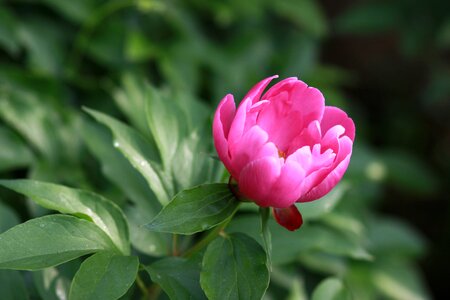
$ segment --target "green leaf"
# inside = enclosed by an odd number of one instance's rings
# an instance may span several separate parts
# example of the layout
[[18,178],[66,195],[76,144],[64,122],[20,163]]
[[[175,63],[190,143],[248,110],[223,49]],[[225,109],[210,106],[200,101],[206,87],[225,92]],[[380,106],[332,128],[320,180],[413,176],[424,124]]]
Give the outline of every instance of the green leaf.
[[92,154],[100,161],[102,173],[128,197],[128,199],[145,211],[150,213],[151,217],[155,215],[160,211],[161,207],[160,203],[156,200],[154,195],[143,177],[113,145],[112,136],[108,129],[99,124],[92,123],[86,120],[83,125],[82,136]]
[[70,291],[69,299],[75,300],[117,299],[124,295],[132,285],[136,278],[138,270],[139,262],[138,258],[134,256],[125,256],[119,255],[109,252],[99,252],[86,259],[81,265],[73,280]]
[[206,298],[199,284],[201,267],[199,263],[190,259],[188,259],[177,257],[170,257],[158,261],[145,268],[150,275],[153,282],[159,284],[164,291],[169,297],[171,299],[206,299]]
[[14,15],[3,5],[0,9],[0,18],[2,21],[2,26],[0,26],[0,43],[7,52],[12,55],[15,56],[19,54],[20,46],[17,33],[20,24]]
[[[313,251],[349,257],[356,259],[367,260],[371,260],[372,256],[365,249],[363,241],[328,227],[317,224],[303,224],[300,230],[293,232],[287,230],[278,224],[273,219],[269,219],[269,226],[272,237],[272,263],[275,265],[283,264],[297,260],[302,253]],[[263,245],[260,235],[258,216],[241,216],[234,218],[227,228],[227,232],[242,232],[251,236]]]
[[334,207],[338,204],[344,194],[348,189],[349,185],[343,182],[337,186],[329,193],[323,197],[319,200],[305,203],[295,203],[301,213],[305,221],[313,220],[317,219],[328,213],[332,211]]
[[29,299],[26,286],[22,277],[19,271],[11,270],[0,270],[0,287],[1,295],[2,299],[21,300],[25,300]]
[[440,183],[439,178],[430,167],[418,158],[410,154],[403,151],[393,150],[388,150],[381,153],[381,159],[387,169],[387,181],[404,192],[414,195],[432,195],[437,192]]
[[122,87],[118,88],[113,91],[113,97],[117,105],[134,127],[147,137],[150,137],[150,132],[148,128],[147,119],[145,109],[146,98],[148,93],[148,83],[140,76],[128,73],[123,76],[121,81]]
[[36,15],[31,15],[26,18],[21,18],[21,25],[18,31],[18,35],[22,44],[26,49],[30,67],[36,71],[49,75],[55,75],[61,72],[65,53],[64,49],[67,35],[64,27],[65,23],[57,23],[53,18],[41,18]]
[[395,255],[399,257],[416,257],[424,254],[425,252],[426,244],[424,238],[416,231],[407,224],[399,220],[391,218],[378,218],[370,223],[368,235],[370,243],[370,250],[380,256],[389,255]]
[[329,278],[322,281],[314,291],[312,295],[312,300],[348,300],[352,299],[350,294],[345,287],[341,280],[337,278]]
[[261,231],[261,236],[263,244],[267,257],[267,264],[270,270],[271,268],[272,263],[271,260],[272,246],[271,233],[268,225],[268,221],[270,217],[270,208],[266,207],[267,208],[260,207],[260,211]]
[[4,233],[0,234],[0,269],[36,270],[60,264],[84,255],[102,250],[107,250],[116,251],[116,248],[108,236],[94,224],[88,221],[65,215],[52,215],[34,219],[14,227]]
[[5,127],[0,126],[0,139],[2,146],[0,153],[0,171],[4,171],[20,167],[24,167],[31,163],[33,157],[31,152],[22,140],[15,134],[10,130]]
[[47,104],[41,104],[36,95],[24,92],[16,92],[6,94],[5,96],[0,98],[0,116],[10,125],[17,130],[20,134],[26,138],[28,142],[47,158],[51,160],[59,156],[55,151],[57,147],[56,142],[58,139],[55,129],[55,125],[61,125],[58,121],[56,115],[51,107]]
[[267,258],[263,248],[254,240],[245,234],[237,233],[216,238],[208,247],[204,255],[200,277],[200,283],[203,290],[209,299],[213,300],[220,299],[261,299],[267,289],[269,282],[269,271],[267,265]]
[[327,23],[325,17],[319,4],[312,0],[286,0],[282,1],[274,1],[270,2],[273,6],[275,11],[279,14],[283,16],[299,26],[304,31],[316,37],[322,37],[328,32]]
[[177,151],[181,138],[186,135],[186,127],[183,123],[185,117],[175,101],[149,85],[147,90],[146,105],[147,122],[160,153],[165,169],[169,170],[172,163],[172,160]]
[[375,285],[382,294],[389,299],[400,300],[422,300],[431,299],[423,283],[423,281],[417,269],[411,265],[402,262],[398,260],[387,260],[383,261],[379,261],[373,273],[373,281]]
[[176,195],[174,199],[166,206],[162,210],[151,222],[145,225],[149,229],[153,231],[174,233],[179,234],[191,234],[209,229],[223,222],[235,212],[239,203],[229,188],[227,184],[204,184],[191,189],[185,190]]
[[86,191],[74,189],[59,185],[31,180],[22,179],[24,180],[0,180],[0,185],[8,188],[25,195],[30,198],[42,207],[64,213],[71,214],[83,217],[93,221],[96,225],[108,235],[120,251],[125,254],[129,254],[130,249],[129,240],[128,224],[123,213],[120,208],[110,201],[99,195]]
[[20,223],[18,218],[16,214],[12,209],[5,205],[0,201],[0,233],[1,233]]
[[61,265],[57,267],[51,267],[36,271],[32,273],[33,277],[33,281],[41,299],[50,300],[60,300],[68,298],[72,278],[73,278],[80,265],[80,259],[76,259]]
[[150,231],[141,225],[149,221],[153,216],[149,214],[149,212],[135,206],[127,206],[125,210],[126,215],[130,226],[130,236],[133,247],[139,251],[146,254],[153,256],[161,256],[168,255],[171,243],[171,238],[169,234],[157,232]]
[[109,128],[113,134],[115,140],[113,145],[121,151],[130,162],[144,177],[152,190],[162,205],[168,204],[167,203],[173,193],[172,189],[172,181],[161,169],[158,163],[159,157],[153,145],[148,142],[145,138],[132,128],[102,113],[89,109],[84,109],[99,122],[103,124]]

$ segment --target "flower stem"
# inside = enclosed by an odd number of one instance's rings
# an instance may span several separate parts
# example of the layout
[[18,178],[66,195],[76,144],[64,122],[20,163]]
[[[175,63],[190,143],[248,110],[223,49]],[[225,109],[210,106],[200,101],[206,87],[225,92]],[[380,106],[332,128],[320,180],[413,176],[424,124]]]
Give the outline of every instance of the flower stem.
[[149,291],[148,291],[146,286],[138,272],[136,279],[136,283],[140,290],[141,290],[142,294],[142,299],[149,299]]

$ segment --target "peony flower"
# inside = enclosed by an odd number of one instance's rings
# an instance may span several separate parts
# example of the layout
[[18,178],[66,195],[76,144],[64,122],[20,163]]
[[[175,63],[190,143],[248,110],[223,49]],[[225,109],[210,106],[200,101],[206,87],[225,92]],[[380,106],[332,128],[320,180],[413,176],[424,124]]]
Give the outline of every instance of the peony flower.
[[233,94],[226,95],[220,103],[216,111],[213,124],[213,132],[214,144],[219,157],[229,172],[232,180],[237,184],[240,195],[249,199],[262,207],[272,207],[275,218],[280,224],[290,230],[294,230],[300,227],[302,223],[301,215],[294,204],[298,202],[306,202],[318,199],[325,195],[340,181],[346,170],[350,160],[355,133],[354,123],[342,109],[325,105],[323,95],[318,89],[310,87],[296,78],[287,78],[274,85],[263,94],[264,90],[271,81],[279,76],[272,76],[256,84],[246,95],[236,110]]

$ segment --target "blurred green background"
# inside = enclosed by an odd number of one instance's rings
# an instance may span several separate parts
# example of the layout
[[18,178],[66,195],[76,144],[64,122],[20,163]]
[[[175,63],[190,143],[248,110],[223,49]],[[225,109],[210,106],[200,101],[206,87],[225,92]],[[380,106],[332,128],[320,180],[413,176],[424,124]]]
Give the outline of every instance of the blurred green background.
[[[98,191],[108,195],[115,194],[115,188],[104,181],[99,164],[89,151],[82,133],[87,118],[80,107],[87,106],[132,122],[120,86],[129,93],[136,91],[137,78],[162,88],[169,87],[178,93],[195,96],[213,108],[225,94],[231,92],[238,100],[256,82],[275,73],[282,77],[295,76],[324,92],[327,104],[342,107],[355,121],[357,132],[353,159],[346,178],[351,186],[348,197],[357,199],[365,209],[401,222],[407,232],[414,228],[411,251],[420,250],[413,257],[423,275],[425,288],[434,299],[450,295],[447,275],[450,268],[450,209],[448,191],[450,179],[450,3],[444,0],[412,1],[314,0],[184,0],[117,0],[113,1],[91,0],[64,1],[58,0],[1,0],[0,5],[0,178],[30,177]],[[0,204],[13,210],[22,221],[39,214],[36,206],[26,206],[14,200],[16,196],[2,189]],[[385,220],[379,224],[375,221],[378,238],[388,244],[395,243],[394,225]],[[402,261],[409,255],[401,252],[397,260]],[[383,297],[395,298],[388,290]],[[359,207],[353,210],[358,216]]]

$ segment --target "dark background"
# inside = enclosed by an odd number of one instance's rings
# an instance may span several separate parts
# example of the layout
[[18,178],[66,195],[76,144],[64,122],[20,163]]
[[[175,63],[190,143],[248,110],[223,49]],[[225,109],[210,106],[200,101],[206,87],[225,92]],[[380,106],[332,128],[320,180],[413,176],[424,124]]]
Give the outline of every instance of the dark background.
[[[55,109],[41,111],[50,122],[49,133],[58,122],[66,123],[65,106],[78,112],[83,104],[119,116],[111,100],[111,91],[125,73],[137,74],[158,86],[168,86],[199,97],[214,107],[225,93],[232,92],[237,100],[256,82],[270,75],[296,76],[323,91],[328,104],[343,107],[355,120],[357,131],[354,156],[368,156],[383,171],[374,179],[381,187],[371,201],[378,212],[404,219],[424,236],[428,245],[426,255],[419,260],[426,284],[436,299],[450,295],[448,280],[450,265],[450,209],[448,191],[450,184],[450,2],[444,0],[414,1],[405,0],[377,1],[290,0],[282,1],[233,0],[223,1],[115,1],[87,0],[70,2],[45,0],[0,1],[0,90],[3,95],[12,91],[29,91],[43,103],[51,103]],[[32,139],[14,126],[4,107],[0,114],[5,127],[11,127],[25,137],[36,156],[0,169],[3,177],[40,177],[73,185],[90,187],[80,170],[92,161],[77,154],[50,152],[44,142],[33,144]],[[73,139],[61,142],[66,147],[81,147]],[[364,168],[356,160],[352,162],[353,169]],[[22,115],[24,122],[28,122],[27,115]],[[30,110],[34,117],[38,112]]]

